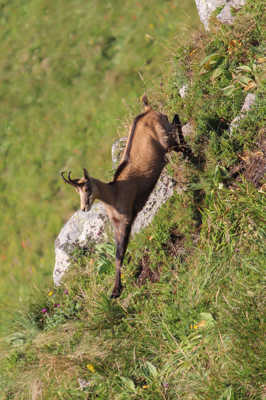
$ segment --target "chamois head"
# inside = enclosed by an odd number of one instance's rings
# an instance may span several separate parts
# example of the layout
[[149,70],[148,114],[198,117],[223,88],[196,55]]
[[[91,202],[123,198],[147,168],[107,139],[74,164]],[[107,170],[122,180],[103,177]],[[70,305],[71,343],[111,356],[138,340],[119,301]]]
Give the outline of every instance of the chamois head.
[[61,175],[64,181],[69,184],[72,185],[80,196],[80,209],[83,211],[89,211],[91,207],[94,200],[94,199],[91,180],[86,169],[84,167],[83,172],[84,170],[84,175],[82,178],[78,179],[71,179],[71,170],[68,174],[68,179],[65,178],[64,173],[65,172],[61,172]]

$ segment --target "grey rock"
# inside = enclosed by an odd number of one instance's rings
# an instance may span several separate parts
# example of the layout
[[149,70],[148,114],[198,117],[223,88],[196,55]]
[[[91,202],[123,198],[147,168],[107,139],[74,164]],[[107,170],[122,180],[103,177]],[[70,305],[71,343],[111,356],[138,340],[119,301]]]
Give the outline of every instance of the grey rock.
[[89,242],[96,243],[106,239],[105,229],[108,222],[108,218],[102,203],[95,203],[89,212],[76,211],[73,215],[62,228],[55,242],[55,264],[53,274],[53,278],[55,286],[58,286],[64,274],[70,266],[72,258],[72,253],[77,246],[82,247],[88,247]]
[[182,126],[182,130],[184,137],[188,137],[192,135],[194,131],[194,128],[191,122],[188,122],[188,123]]
[[231,8],[239,9],[245,4],[245,0],[233,0],[228,2],[227,2],[225,6],[222,10],[217,16],[217,18],[221,23],[232,25],[234,20],[234,18],[231,12]]
[[254,103],[256,98],[256,95],[253,93],[249,93],[246,97],[244,103],[242,107],[241,112],[242,113],[249,111],[251,107]]
[[217,15],[217,19],[221,22],[225,24],[233,25],[233,17],[231,11],[231,7],[229,3],[227,3],[220,13]]
[[112,163],[113,169],[116,169],[118,165],[122,155],[122,153],[126,145],[127,139],[127,137],[123,137],[117,140],[116,140],[112,146]]
[[181,98],[184,98],[187,92],[188,88],[188,84],[184,84],[179,90],[179,95],[180,93]]
[[241,8],[245,4],[245,0],[229,0],[231,1],[225,0],[195,0],[199,15],[202,22],[204,26],[207,31],[209,30],[209,19],[213,12],[219,7],[224,6],[224,7],[218,15],[217,17],[222,23],[233,24],[233,17],[231,13],[231,7],[237,9]]
[[199,15],[200,19],[204,26],[207,31],[209,30],[209,19],[211,15],[215,10],[216,8],[221,6],[226,3],[226,0],[195,0]]
[[256,98],[255,94],[251,93],[246,96],[246,97],[240,113],[231,123],[229,129],[229,130],[231,134],[235,128],[236,129],[238,126],[242,118],[243,119],[245,116],[246,112],[250,110],[250,109],[254,103]]
[[89,381],[84,380],[86,379],[78,378],[78,382],[80,390],[84,390],[89,387],[94,385],[93,384],[93,383]]
[[132,227],[132,232],[131,230],[132,235],[136,234],[149,225],[160,208],[173,194],[176,183],[166,172],[164,169],[156,185],[144,207],[138,215]]

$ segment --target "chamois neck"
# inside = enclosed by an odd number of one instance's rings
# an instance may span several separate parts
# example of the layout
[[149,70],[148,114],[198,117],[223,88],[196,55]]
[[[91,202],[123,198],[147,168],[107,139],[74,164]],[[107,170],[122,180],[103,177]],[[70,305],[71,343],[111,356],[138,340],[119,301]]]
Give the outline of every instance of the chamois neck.
[[100,200],[105,203],[109,205],[113,205],[114,201],[114,190],[113,186],[107,183],[105,183],[97,179],[91,177],[91,181],[95,198]]

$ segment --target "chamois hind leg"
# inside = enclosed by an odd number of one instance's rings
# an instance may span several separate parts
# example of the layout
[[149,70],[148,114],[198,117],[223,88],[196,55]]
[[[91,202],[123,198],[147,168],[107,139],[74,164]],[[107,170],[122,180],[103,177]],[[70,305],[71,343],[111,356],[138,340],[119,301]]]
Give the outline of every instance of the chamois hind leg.
[[116,266],[115,283],[111,296],[111,298],[115,298],[119,297],[123,289],[121,281],[121,269],[123,262],[124,257],[127,247],[129,239],[131,227],[131,224],[128,224],[122,231],[118,232],[118,229],[115,234],[117,248],[116,251]]

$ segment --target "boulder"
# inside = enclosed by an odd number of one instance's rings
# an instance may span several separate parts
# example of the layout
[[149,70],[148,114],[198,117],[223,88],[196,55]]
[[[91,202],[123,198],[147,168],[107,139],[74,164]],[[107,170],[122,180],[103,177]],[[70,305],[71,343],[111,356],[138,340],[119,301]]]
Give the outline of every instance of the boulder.
[[53,274],[53,279],[56,286],[60,285],[60,282],[64,274],[68,269],[71,263],[72,254],[76,247],[89,247],[90,242],[95,243],[102,241],[107,238],[105,231],[108,220],[103,204],[99,202],[94,204],[89,212],[85,212],[79,211],[75,212],[62,228],[55,242],[55,264]]

